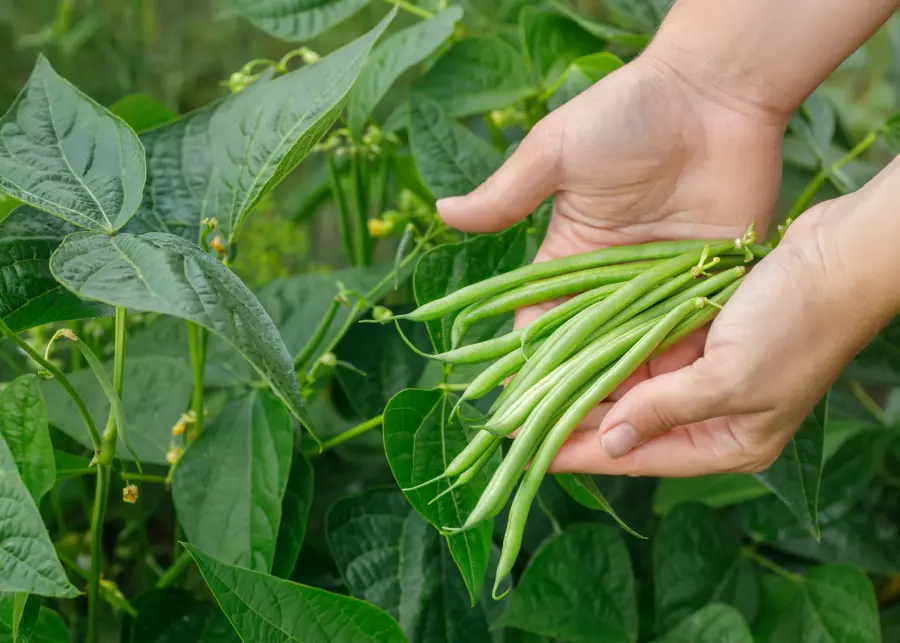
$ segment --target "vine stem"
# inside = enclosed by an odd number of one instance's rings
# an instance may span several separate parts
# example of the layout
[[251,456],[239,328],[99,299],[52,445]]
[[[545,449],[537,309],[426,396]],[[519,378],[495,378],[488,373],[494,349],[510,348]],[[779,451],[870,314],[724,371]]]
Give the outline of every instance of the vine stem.
[[193,373],[193,381],[192,410],[194,414],[193,437],[195,438],[202,434],[204,427],[204,414],[205,410],[204,399],[204,388],[206,353],[208,335],[206,329],[192,322],[187,322],[190,357]]
[[379,415],[363,422],[351,428],[336,435],[322,443],[321,448],[317,447],[313,450],[304,450],[304,455],[308,457],[312,457],[361,435],[372,429],[381,425],[383,421],[383,416]]
[[73,387],[66,376],[51,362],[43,357],[26,342],[16,334],[0,319],[0,334],[4,335],[31,358],[35,362],[52,375],[60,384],[73,401],[90,435],[95,452],[99,452],[101,445],[100,435],[92,418],[81,396]]
[[851,392],[860,405],[882,425],[886,427],[889,423],[886,415],[884,411],[865,389],[859,381],[851,381],[849,387]]
[[744,548],[744,555],[762,567],[786,579],[796,583],[803,583],[803,578],[801,575],[791,572],[768,558],[761,555],[752,548]]
[[370,262],[370,253],[371,241],[368,229],[368,197],[367,162],[363,150],[359,149],[352,157],[352,192],[355,203],[356,216],[355,220],[355,231],[356,251],[355,262],[356,266],[368,266]]
[[332,301],[326,313],[320,321],[312,336],[300,352],[295,356],[293,361],[295,370],[301,370],[321,343],[330,328],[333,321],[340,307],[341,302],[337,296]]
[[427,20],[433,18],[434,14],[427,10],[416,6],[405,0],[385,0],[390,4],[392,4],[412,14]]
[[164,589],[170,587],[190,565],[193,559],[187,551],[183,551],[179,556],[167,570],[163,574],[158,580],[156,584],[156,589]]
[[348,262],[354,264],[355,256],[354,246],[351,229],[351,220],[350,211],[342,184],[340,174],[334,158],[332,154],[327,154],[327,164],[330,183],[333,197],[338,209],[339,230],[345,254]]

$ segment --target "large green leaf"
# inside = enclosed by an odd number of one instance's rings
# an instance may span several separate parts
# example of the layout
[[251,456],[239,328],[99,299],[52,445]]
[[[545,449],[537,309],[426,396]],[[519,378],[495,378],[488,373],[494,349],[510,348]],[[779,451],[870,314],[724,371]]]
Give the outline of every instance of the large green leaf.
[[399,490],[379,489],[340,500],[329,510],[326,527],[329,545],[346,584],[352,595],[381,607],[397,619],[410,641],[417,643],[478,643],[491,640],[484,614],[481,609],[471,607],[467,590],[450,562],[440,537],[411,507]]
[[[465,286],[520,267],[525,263],[527,246],[527,233],[524,225],[520,224],[496,235],[481,235],[462,242],[442,245],[426,253],[418,263],[414,277],[415,297],[420,305],[440,298]],[[440,319],[428,322],[427,326],[433,342],[438,351],[448,350],[451,346],[451,331],[453,316],[449,315]],[[480,336],[476,328],[466,336],[467,341],[476,341],[493,334],[504,320],[502,316],[493,320]]]
[[56,473],[54,455],[49,433],[46,404],[40,388],[37,376],[27,375],[18,378],[6,386],[0,393],[0,438],[5,439],[21,478],[37,505],[55,483]]
[[601,52],[575,59],[567,68],[560,79],[548,102],[549,109],[554,109],[571,100],[614,71],[622,67],[624,63],[620,58],[610,52]]
[[855,568],[842,565],[830,565],[811,568],[797,582],[777,577],[766,578],[763,608],[754,626],[754,639],[759,643],[792,643],[811,641],[844,641],[856,643],[877,643],[881,641],[878,611],[874,589],[865,574]]
[[818,517],[819,490],[824,463],[824,441],[828,410],[828,399],[827,395],[804,421],[781,455],[769,469],[756,475],[788,507],[801,523],[814,537],[818,537],[819,530]]
[[[442,473],[450,462],[465,446],[475,431],[461,418],[475,415],[475,410],[465,406],[453,419],[448,416],[455,403],[444,391],[408,389],[394,396],[384,410],[383,435],[386,455],[395,478],[401,488],[409,488],[436,477]],[[474,507],[497,465],[499,457],[495,456],[471,483],[449,493],[433,504],[428,503],[450,484],[445,480],[423,488],[404,492],[410,503],[427,521],[438,528],[460,526]],[[492,521],[486,521],[477,527],[447,538],[450,551],[463,576],[474,604],[480,594],[490,556]]]
[[[155,357],[149,356],[133,357],[129,354],[125,362],[123,401],[129,424],[129,439],[142,462],[164,465],[171,441],[171,430],[180,416],[188,407],[190,401],[192,378],[189,366],[179,360],[163,356]],[[58,382],[52,380],[40,383],[47,402],[48,416],[50,423],[88,448],[93,446],[77,408]],[[87,368],[67,374],[68,379],[81,395],[95,424],[102,427],[109,413],[108,400],[92,371]],[[122,457],[130,457],[120,442],[117,452]],[[109,361],[104,367],[111,375],[113,364]]]
[[359,600],[291,582],[217,561],[189,544],[187,548],[196,562],[207,584],[235,629],[245,642],[269,641],[313,643],[403,643],[407,640],[396,621],[379,608]]
[[373,45],[396,14],[395,9],[370,32],[317,62],[276,78],[268,74],[245,90],[207,108],[149,132],[143,138],[148,156],[148,180],[141,209],[129,230],[134,232],[165,231],[196,240],[200,220],[216,216],[226,241],[233,242],[246,218],[261,199],[305,158],[338,117]]
[[[55,611],[42,607],[39,612],[35,627],[27,643],[71,643],[72,639],[68,629],[61,616]],[[9,630],[0,623],[0,643],[23,643],[23,639],[15,640]]]
[[257,27],[273,35],[288,41],[306,41],[327,30],[350,17],[368,4],[371,0],[234,0],[234,9]]
[[41,609],[42,600],[41,596],[25,593],[0,593],[0,641],[4,640],[5,629],[6,627],[13,643],[26,643],[31,640],[37,627]]
[[110,111],[121,118],[136,132],[143,132],[171,121],[177,118],[177,114],[159,101],[148,95],[139,93],[125,96],[109,107]]
[[61,566],[35,503],[19,474],[12,454],[4,439],[0,436],[0,592],[27,592],[44,596],[71,598],[79,595],[77,589],[70,584]]
[[110,234],[123,227],[134,214],[140,203],[146,172],[143,148],[135,133],[121,120],[83,94],[57,74],[43,56],[39,56],[36,66],[27,84],[10,109],[0,120],[0,189],[26,203],[47,211],[80,227]]
[[130,626],[129,643],[238,643],[240,640],[234,630],[222,614],[212,603],[198,601],[186,592],[178,590],[153,590],[141,596],[134,607],[139,611]]
[[357,136],[361,135],[366,121],[373,110],[402,73],[424,60],[446,42],[453,33],[455,23],[462,17],[463,13],[460,7],[452,6],[430,19],[418,23],[390,37],[374,49],[349,97],[348,104],[348,120],[351,131]]
[[493,626],[515,628],[574,643],[631,643],[637,640],[638,618],[634,579],[628,554],[620,530],[596,524],[581,524],[570,527],[549,541],[535,554],[508,602],[508,608]]
[[674,627],[659,639],[657,643],[753,643],[753,637],[748,625],[742,614],[732,607],[721,604],[711,604],[699,610]]
[[653,511],[659,515],[665,515],[679,504],[685,502],[698,502],[713,508],[723,508],[770,494],[770,490],[753,476],[745,474],[716,474],[691,478],[671,478],[661,479],[654,496]]
[[282,502],[290,473],[293,439],[290,417],[282,405],[265,391],[256,390],[228,404],[220,415],[188,449],[176,469],[173,484],[173,500],[188,541],[208,552],[218,560],[267,573],[271,570],[282,516]]
[[522,13],[520,19],[524,43],[531,63],[536,82],[545,87],[553,87],[563,75],[569,64],[576,59],[598,52],[603,48],[604,43],[574,22],[557,13],[528,7]]
[[295,566],[305,537],[309,512],[313,501],[314,479],[314,470],[298,448],[294,453],[287,484],[281,506],[281,520],[277,536],[272,571],[273,575],[289,579]]
[[656,601],[657,632],[663,633],[674,627],[681,621],[710,602],[728,603],[737,607],[751,623],[759,607],[759,589],[758,578],[750,560],[744,556],[741,543],[727,532],[712,510],[699,504],[681,504],[664,517],[653,540],[653,555]]
[[275,325],[255,296],[229,269],[196,246],[175,236],[162,233],[149,233],[138,236],[125,233],[112,237],[77,232],[68,237],[51,258],[51,269],[55,277],[68,288],[83,298],[141,311],[161,313],[192,321],[214,332],[229,343],[247,359],[298,419],[304,421],[301,398],[292,360]]
[[16,333],[37,326],[58,321],[66,321],[100,316],[107,313],[108,308],[94,302],[84,302],[66,289],[53,278],[49,266],[50,257],[65,237],[78,228],[54,216],[29,206],[21,206],[0,223],[0,318]]
[[436,198],[467,194],[476,188],[494,172],[503,162],[502,154],[448,115],[439,103],[421,94],[414,93],[411,98],[410,117],[410,144],[412,153],[422,179]]

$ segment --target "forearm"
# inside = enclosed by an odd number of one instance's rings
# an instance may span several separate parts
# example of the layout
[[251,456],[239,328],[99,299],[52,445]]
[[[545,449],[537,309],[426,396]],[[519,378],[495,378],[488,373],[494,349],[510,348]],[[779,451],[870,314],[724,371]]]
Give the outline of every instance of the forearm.
[[781,116],[789,114],[851,53],[871,36],[900,5],[900,0],[677,0],[645,55],[662,63],[700,89],[713,95]]

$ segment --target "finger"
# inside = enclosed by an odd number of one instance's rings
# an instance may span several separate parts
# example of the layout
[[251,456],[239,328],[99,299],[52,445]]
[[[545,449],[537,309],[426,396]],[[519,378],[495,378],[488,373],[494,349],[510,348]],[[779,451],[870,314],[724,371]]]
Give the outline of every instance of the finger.
[[529,133],[509,159],[484,183],[468,195],[440,199],[437,204],[439,214],[448,225],[469,232],[493,232],[506,228],[524,218],[538,207],[545,199],[557,190],[559,179],[561,133],[555,123],[558,119],[551,116],[543,120]]
[[710,364],[704,357],[682,369],[650,378],[638,384],[624,395],[606,416],[600,426],[601,444],[610,458],[621,457],[639,445],[676,427],[699,422],[730,414],[726,404],[728,392],[722,385],[723,378],[715,376]]
[[596,429],[601,423],[608,412],[612,408],[613,404],[609,402],[603,402],[590,411],[586,417],[580,422],[574,431],[591,431],[596,436]]

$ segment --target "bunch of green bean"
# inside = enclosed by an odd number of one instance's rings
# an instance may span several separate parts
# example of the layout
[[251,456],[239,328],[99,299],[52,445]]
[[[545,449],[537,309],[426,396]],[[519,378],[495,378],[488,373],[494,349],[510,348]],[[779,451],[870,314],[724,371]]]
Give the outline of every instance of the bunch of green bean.
[[[463,391],[454,413],[463,401],[481,398],[512,376],[470,443],[438,477],[413,487],[417,489],[447,478],[454,481],[432,501],[473,480],[500,448],[504,436],[519,431],[464,525],[444,528],[445,533],[463,532],[500,513],[519,483],[511,509],[494,587],[495,599],[501,581],[510,573],[520,550],[527,515],[543,478],[560,447],[588,413],[651,356],[710,322],[738,287],[749,265],[769,252],[767,247],[755,245],[751,229],[742,239],[659,242],[603,249],[595,252],[530,265],[465,287],[440,299],[426,303],[407,315],[394,317],[423,322],[455,315],[451,334],[452,350],[435,355],[423,354],[407,340],[411,348],[422,355],[451,364],[473,364],[495,360]],[[468,329],[477,322],[515,309],[568,296],[572,296],[528,325],[500,337],[468,345],[460,345]]]

